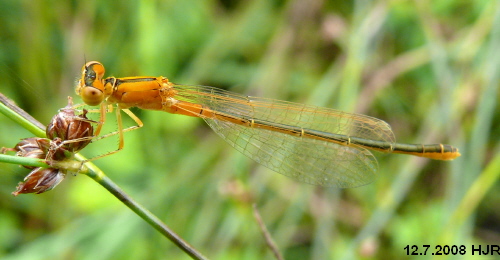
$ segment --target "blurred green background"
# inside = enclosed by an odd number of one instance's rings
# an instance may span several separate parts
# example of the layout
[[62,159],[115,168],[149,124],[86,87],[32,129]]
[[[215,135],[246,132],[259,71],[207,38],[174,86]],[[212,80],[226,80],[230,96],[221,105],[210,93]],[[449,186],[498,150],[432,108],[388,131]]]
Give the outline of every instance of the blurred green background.
[[[405,246],[430,244],[429,255],[436,245],[466,245],[466,256],[449,256],[448,259],[471,259],[471,246],[500,244],[500,188],[496,180],[499,172],[500,117],[497,106],[500,62],[500,5],[498,1],[454,1],[450,0],[388,1],[257,0],[253,1],[194,0],[164,1],[0,1],[0,91],[44,124],[66,103],[68,94],[80,102],[74,91],[75,82],[85,61],[99,60],[106,66],[108,76],[167,76],[172,82],[214,86],[249,95],[274,98],[361,113],[385,120],[392,126],[398,141],[405,143],[449,143],[459,148],[463,156],[451,162],[434,161],[410,156],[375,153],[379,163],[379,178],[372,184],[352,189],[328,189],[296,182],[256,164],[234,150],[221,139],[200,119],[151,111],[133,110],[143,121],[146,127],[126,134],[125,150],[94,162],[112,179],[202,253],[212,259],[273,259],[253,216],[251,204],[255,203],[285,259],[409,259]],[[16,165],[0,163],[0,259],[189,259],[186,255],[150,227],[87,176],[70,176],[54,190],[40,195],[21,195],[15,198],[10,194],[29,171]],[[0,114],[0,146],[13,147],[18,139],[33,135]],[[90,145],[82,153],[89,158],[115,149],[117,140],[110,138]],[[109,115],[108,132],[117,127]],[[475,256],[481,259],[488,259],[494,256]]]

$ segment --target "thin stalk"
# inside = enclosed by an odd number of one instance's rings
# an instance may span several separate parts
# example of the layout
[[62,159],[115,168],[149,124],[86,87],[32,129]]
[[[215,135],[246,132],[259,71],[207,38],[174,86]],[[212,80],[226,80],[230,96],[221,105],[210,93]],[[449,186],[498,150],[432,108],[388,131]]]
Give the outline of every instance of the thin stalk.
[[24,157],[7,155],[3,154],[0,154],[0,162],[7,163],[16,164],[26,166],[40,167],[44,167],[45,168],[50,166],[43,159],[39,159]]
[[[98,168],[92,163],[89,162],[84,165],[88,168],[88,171],[80,173],[85,174],[101,185],[128,207],[159,232],[170,240],[194,259],[208,259],[186,242],[177,234],[173,231],[157,217],[127,194]],[[84,160],[86,159],[82,156],[78,154],[75,156],[80,160]]]
[[1,93],[0,94],[0,112],[20,125],[35,135],[39,137],[45,138],[46,136],[45,130],[45,126],[38,121],[22,109],[17,106],[14,102]]

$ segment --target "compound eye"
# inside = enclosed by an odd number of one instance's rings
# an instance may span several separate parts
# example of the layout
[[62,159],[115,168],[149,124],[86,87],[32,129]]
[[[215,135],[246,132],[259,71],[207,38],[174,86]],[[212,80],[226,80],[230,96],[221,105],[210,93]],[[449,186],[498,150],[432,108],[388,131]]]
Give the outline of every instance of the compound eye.
[[87,63],[89,67],[92,67],[92,69],[94,72],[98,80],[101,80],[103,77],[105,73],[105,71],[104,67],[100,62],[94,61],[92,62]]
[[95,80],[96,79],[101,80],[104,75],[105,71],[104,67],[100,62],[96,61],[91,61],[89,62],[88,62],[83,66],[82,71],[84,75],[88,73],[92,73]]
[[79,93],[79,94],[84,102],[88,105],[92,106],[96,106],[102,103],[104,98],[103,92],[100,90],[96,88],[92,87],[84,87]]

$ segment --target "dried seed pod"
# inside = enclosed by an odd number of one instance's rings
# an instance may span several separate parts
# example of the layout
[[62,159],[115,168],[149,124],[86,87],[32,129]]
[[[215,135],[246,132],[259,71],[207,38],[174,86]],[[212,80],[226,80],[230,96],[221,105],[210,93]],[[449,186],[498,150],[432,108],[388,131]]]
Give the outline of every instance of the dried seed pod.
[[77,152],[82,149],[91,142],[91,138],[93,135],[93,130],[92,121],[86,117],[87,112],[85,109],[81,115],[75,115],[75,108],[74,110],[71,97],[68,97],[68,105],[60,110],[58,114],[53,117],[46,130],[47,137],[52,140],[59,137],[63,142],[62,146],[70,152],[73,153]]
[[[25,157],[39,159],[45,159],[48,151],[50,150],[51,142],[49,139],[43,138],[32,137],[26,138],[21,140],[14,148],[2,148],[1,150],[3,154],[7,151],[11,151],[16,152],[16,156]],[[31,166],[24,166],[24,168],[33,169],[37,167]]]
[[43,156],[43,152],[40,147],[37,141],[38,139],[42,139],[43,138],[32,137],[31,138],[27,138],[23,139],[12,149],[18,153],[16,153],[18,156],[34,158],[44,158],[38,155],[42,154]]
[[[38,140],[44,140],[41,138],[32,137],[30,138],[26,138],[21,140],[13,149],[13,151],[16,151],[16,155],[21,157],[25,157],[39,159],[44,159],[46,155],[46,151],[42,150],[39,145]],[[32,169],[33,169],[37,167],[31,166],[24,166],[25,168]]]
[[25,166],[26,168],[33,169],[23,182],[20,182],[16,190],[12,194],[16,196],[25,193],[42,193],[52,189],[60,183],[64,178],[67,172],[75,171],[75,167],[72,168],[67,166],[74,160],[74,154],[82,149],[92,141],[93,131],[92,121],[86,117],[87,112],[85,109],[81,115],[75,115],[75,111],[71,97],[68,97],[68,105],[64,108],[60,109],[57,115],[52,118],[51,123],[47,126],[46,133],[48,138],[38,138],[34,137],[21,140],[14,148],[2,148],[1,152],[11,151],[15,151],[18,156],[43,159],[51,166],[48,168]]
[[26,193],[35,193],[39,194],[51,190],[56,186],[64,179],[65,175],[63,172],[58,169],[52,168],[42,168],[38,167],[38,168],[33,169],[29,175],[25,177],[24,182],[20,182],[12,194],[15,196]]

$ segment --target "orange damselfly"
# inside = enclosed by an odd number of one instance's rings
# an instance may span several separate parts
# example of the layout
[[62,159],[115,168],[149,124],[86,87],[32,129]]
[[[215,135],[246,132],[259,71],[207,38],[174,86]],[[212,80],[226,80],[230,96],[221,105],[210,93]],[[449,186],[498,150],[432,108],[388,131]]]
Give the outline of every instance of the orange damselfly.
[[[143,123],[127,108],[134,107],[144,109],[165,111],[170,113],[203,118],[214,131],[237,150],[259,163],[277,172],[302,182],[321,186],[352,187],[364,185],[374,180],[378,166],[377,161],[368,149],[389,153],[409,154],[439,160],[451,160],[461,155],[456,147],[442,144],[396,144],[394,135],[390,127],[386,122],[369,116],[307,105],[265,98],[247,96],[208,86],[194,86],[174,84],[164,77],[147,77],[103,78],[105,71],[104,66],[95,60],[85,64],[76,91],[85,103],[92,106],[101,105],[101,123],[103,123],[107,105],[116,105],[120,139],[119,150],[123,147],[123,132],[133,128],[123,129],[121,123],[120,109],[124,111],[135,120],[140,128]],[[96,132],[101,131],[99,126]]]

